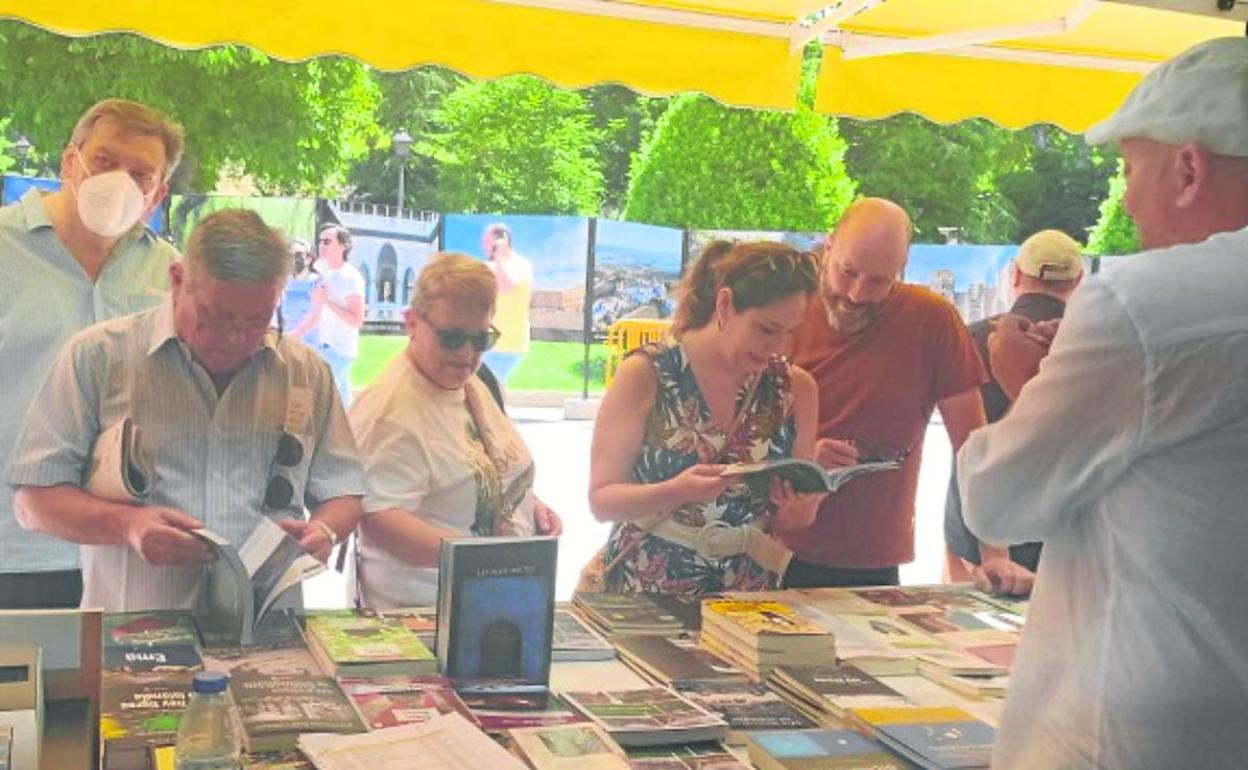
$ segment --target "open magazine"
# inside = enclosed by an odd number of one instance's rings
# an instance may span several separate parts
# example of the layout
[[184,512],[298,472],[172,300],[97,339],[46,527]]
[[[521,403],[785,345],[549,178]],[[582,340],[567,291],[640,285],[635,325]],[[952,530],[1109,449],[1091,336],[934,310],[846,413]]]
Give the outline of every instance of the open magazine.
[[764,480],[777,477],[790,483],[796,493],[836,492],[851,480],[863,475],[900,468],[902,463],[893,460],[864,463],[826,470],[814,462],[797,457],[755,463],[729,465],[722,472],[722,476],[743,476],[747,481]]
[[217,560],[205,566],[205,576],[195,608],[196,618],[204,635],[242,645],[254,643],[256,629],[268,612],[285,592],[326,569],[324,564],[303,550],[297,541],[270,519],[262,518],[247,540],[237,548],[223,537],[206,529],[192,530],[193,534],[209,544],[217,554]]

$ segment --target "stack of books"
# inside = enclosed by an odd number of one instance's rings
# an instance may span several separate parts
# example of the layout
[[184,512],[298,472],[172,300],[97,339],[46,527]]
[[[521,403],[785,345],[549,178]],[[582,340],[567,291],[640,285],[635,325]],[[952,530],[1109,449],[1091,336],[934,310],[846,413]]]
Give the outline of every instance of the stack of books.
[[641,677],[657,685],[672,687],[688,682],[726,680],[747,681],[747,676],[739,669],[689,640],[649,636],[625,636],[616,638],[616,651],[621,661],[638,673]]
[[909,764],[892,755],[879,744],[857,733],[847,730],[825,729],[781,732],[751,735],[747,745],[748,756],[758,770],[817,770],[839,768],[846,770],[913,770]]
[[874,677],[851,665],[809,666],[782,665],[771,672],[770,679],[773,686],[796,706],[822,724],[839,724],[849,710],[864,708],[901,707],[911,705],[905,697]]
[[306,622],[308,647],[327,675],[338,677],[428,675],[436,672],[436,658],[415,633],[400,623],[346,610],[310,615]]
[[611,660],[615,658],[615,651],[611,644],[585,624],[568,606],[561,604],[556,606],[553,632],[552,661],[559,662]]
[[861,709],[851,711],[851,720],[870,736],[924,770],[972,770],[989,767],[995,735],[994,729],[962,709],[950,706],[936,707],[913,707],[901,708]]
[[607,594],[601,593],[577,593],[573,598],[572,609],[596,630],[609,638],[626,635],[650,635],[672,637],[691,634],[697,630],[700,622],[700,610],[697,602],[668,595],[641,593]]
[[756,679],[761,679],[773,668],[781,663],[796,664],[826,664],[836,662],[835,637],[825,629],[800,616],[788,605],[776,601],[712,599],[703,602],[703,628],[699,640],[710,651],[736,665]]
[[603,729],[621,746],[649,746],[723,740],[728,734],[728,725],[722,718],[705,710],[670,690],[659,688],[619,691],[585,691],[565,694],[565,698],[591,721]]

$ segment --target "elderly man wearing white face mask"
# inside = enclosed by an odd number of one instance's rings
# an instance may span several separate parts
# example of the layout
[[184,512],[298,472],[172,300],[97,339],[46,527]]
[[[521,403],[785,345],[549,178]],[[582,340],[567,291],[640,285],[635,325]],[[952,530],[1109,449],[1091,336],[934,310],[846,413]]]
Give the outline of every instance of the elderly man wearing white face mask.
[[[62,344],[75,332],[99,321],[139,311],[160,303],[167,294],[169,265],[178,259],[177,251],[141,224],[165,198],[169,179],[183,154],[182,128],[148,106],[113,98],[93,105],[79,120],[61,157],[61,190],[46,195],[32,189],[17,202],[0,210],[0,371],[4,372],[0,413],[0,472],[9,467],[26,410]],[[22,529],[16,520],[11,489],[0,483],[0,607],[77,606],[83,588],[76,545]]]

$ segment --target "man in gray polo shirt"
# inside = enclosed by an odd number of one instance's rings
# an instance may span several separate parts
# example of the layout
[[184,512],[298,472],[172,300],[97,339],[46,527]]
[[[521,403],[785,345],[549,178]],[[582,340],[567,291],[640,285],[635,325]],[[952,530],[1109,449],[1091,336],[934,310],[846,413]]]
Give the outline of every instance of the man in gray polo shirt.
[[[59,355],[43,388],[31,403],[11,477],[22,525],[82,545],[84,604],[114,611],[188,608],[193,605],[209,550],[189,530],[204,526],[235,544],[242,544],[265,516],[275,520],[309,552],[324,560],[338,540],[357,526],[365,483],[353,439],[327,364],[309,348],[269,328],[293,263],[285,239],[249,210],[221,210],[201,221],[188,239],[184,262],[170,265],[171,300],[154,309],[95,325],[73,337]],[[154,469],[154,488],[140,503],[115,502],[80,488],[98,437],[128,418],[136,426]]]
[[[80,118],[61,157],[61,190],[46,195],[31,189],[19,201],[0,210],[0,369],[4,374],[0,386],[0,479],[9,465],[27,407],[61,346],[73,333],[96,322],[148,308],[162,301],[167,291],[167,267],[179,257],[173,247],[158,238],[143,224],[165,197],[169,179],[182,157],[182,128],[147,106],[112,98],[96,104]],[[10,487],[0,482],[0,608],[78,606],[82,588],[77,546],[37,533],[22,530],[15,518]]]

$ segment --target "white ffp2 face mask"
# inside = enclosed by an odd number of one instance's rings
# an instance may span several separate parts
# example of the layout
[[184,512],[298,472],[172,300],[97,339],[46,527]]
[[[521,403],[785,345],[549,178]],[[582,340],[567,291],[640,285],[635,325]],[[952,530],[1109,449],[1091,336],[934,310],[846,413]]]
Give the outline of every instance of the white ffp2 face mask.
[[[127,171],[114,170],[88,176],[75,190],[78,214],[85,227],[101,237],[112,238],[122,235],[136,225],[144,213],[148,199]],[[79,163],[90,174],[79,154]]]

